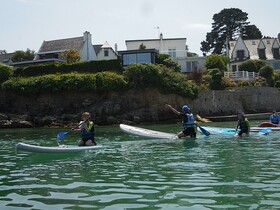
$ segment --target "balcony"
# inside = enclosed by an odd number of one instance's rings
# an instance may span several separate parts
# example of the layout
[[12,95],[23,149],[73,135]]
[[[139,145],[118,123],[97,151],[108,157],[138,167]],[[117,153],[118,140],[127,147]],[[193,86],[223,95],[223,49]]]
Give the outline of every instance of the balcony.
[[237,71],[233,72],[224,72],[224,77],[230,78],[235,81],[248,80],[255,80],[257,76],[258,78],[258,73],[254,72],[242,71]]

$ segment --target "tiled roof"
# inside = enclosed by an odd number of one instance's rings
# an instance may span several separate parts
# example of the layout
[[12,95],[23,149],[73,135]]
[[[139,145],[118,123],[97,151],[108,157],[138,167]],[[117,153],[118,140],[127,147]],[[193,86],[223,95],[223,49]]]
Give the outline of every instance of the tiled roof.
[[38,52],[44,52],[53,51],[66,50],[73,49],[77,51],[80,51],[84,43],[84,38],[82,37],[74,37],[76,38],[60,39],[61,40],[44,41],[40,48]]
[[3,53],[5,54],[0,54],[0,63],[11,63],[12,62],[11,59],[14,54],[15,53]]

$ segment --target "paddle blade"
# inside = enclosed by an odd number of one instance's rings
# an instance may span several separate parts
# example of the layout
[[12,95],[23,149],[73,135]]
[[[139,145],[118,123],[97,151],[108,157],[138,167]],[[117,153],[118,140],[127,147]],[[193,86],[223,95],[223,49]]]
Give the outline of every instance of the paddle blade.
[[258,132],[265,135],[267,135],[270,131],[271,133],[272,128],[265,128],[267,129],[263,129]]
[[201,131],[204,135],[209,136],[210,134],[210,132],[200,126],[198,126]]
[[57,136],[57,140],[60,140],[65,137],[68,133],[69,132],[60,132],[62,133],[58,133]]

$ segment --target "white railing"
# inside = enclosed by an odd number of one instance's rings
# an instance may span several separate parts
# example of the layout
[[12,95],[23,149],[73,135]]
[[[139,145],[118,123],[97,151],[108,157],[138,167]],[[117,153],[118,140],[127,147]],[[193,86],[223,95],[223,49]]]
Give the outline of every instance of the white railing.
[[234,80],[252,80],[256,79],[257,76],[258,78],[258,73],[254,72],[242,71],[237,71],[233,72],[224,72],[224,77],[230,78]]

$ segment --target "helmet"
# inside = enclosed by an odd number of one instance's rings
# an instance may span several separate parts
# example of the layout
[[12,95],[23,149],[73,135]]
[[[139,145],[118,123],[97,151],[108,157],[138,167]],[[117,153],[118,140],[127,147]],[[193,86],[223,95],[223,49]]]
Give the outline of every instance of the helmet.
[[182,108],[183,111],[187,111],[191,109],[186,105],[185,104]]

